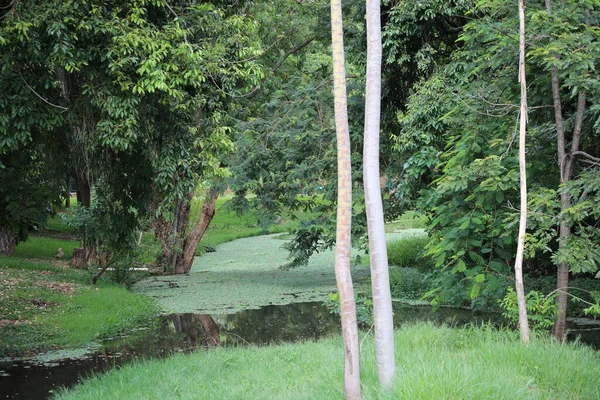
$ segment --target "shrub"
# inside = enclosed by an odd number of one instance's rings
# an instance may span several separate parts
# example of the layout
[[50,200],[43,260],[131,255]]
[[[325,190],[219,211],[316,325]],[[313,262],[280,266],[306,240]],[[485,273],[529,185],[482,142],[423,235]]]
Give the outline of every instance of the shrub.
[[427,236],[411,236],[388,244],[387,248],[389,265],[404,267],[413,267],[422,272],[428,272],[431,268],[431,263],[429,257],[424,257],[424,248],[428,241]]
[[[600,291],[600,279],[594,278],[576,277],[569,280],[569,303],[568,307],[569,315],[575,317],[584,317],[589,316],[583,311],[589,307],[589,303],[596,303],[593,294]],[[536,290],[546,295],[552,292],[556,289],[556,276],[536,277],[525,276],[525,285],[528,290]],[[582,301],[577,299],[582,299]]]
[[[529,324],[533,330],[542,331],[548,331],[553,325],[556,317],[557,307],[555,303],[556,293],[546,297],[543,293],[534,290],[528,292],[525,297]],[[517,295],[513,288],[509,287],[504,298],[499,301],[501,307],[504,311],[502,315],[510,321],[513,326],[518,326],[519,312],[518,313]]]
[[429,289],[429,285],[424,274],[415,268],[402,268],[392,267],[390,270],[390,285],[392,297],[406,299],[420,299]]

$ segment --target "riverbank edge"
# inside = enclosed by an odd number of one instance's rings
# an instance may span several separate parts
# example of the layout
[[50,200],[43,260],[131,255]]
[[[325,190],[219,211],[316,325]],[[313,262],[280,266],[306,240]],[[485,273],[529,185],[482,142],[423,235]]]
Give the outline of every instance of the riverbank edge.
[[[378,387],[372,334],[363,335],[361,343],[363,393],[365,399],[410,399],[449,398],[476,399],[493,397],[499,399],[533,399],[560,398],[595,399],[600,397],[600,355],[590,348],[577,344],[560,344],[548,337],[536,337],[528,347],[521,344],[516,333],[487,326],[457,329],[427,324],[415,324],[402,327],[395,332],[397,373],[392,392],[382,392]],[[131,399],[193,398],[234,399],[270,398],[277,399],[342,399],[342,348],[340,336],[317,341],[273,346],[221,349],[171,357],[167,359],[138,362],[90,379],[70,390],[61,392],[55,397],[59,400],[108,398]]]

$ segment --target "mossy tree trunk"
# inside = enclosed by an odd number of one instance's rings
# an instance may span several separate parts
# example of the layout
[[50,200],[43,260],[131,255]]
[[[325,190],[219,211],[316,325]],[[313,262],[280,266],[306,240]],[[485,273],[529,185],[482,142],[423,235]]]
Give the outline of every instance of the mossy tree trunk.
[[218,196],[218,192],[213,192],[208,195],[203,205],[201,216],[194,226],[192,230],[188,233],[183,242],[182,252],[178,255],[174,270],[174,274],[184,274],[189,272],[192,266],[195,252],[198,245],[209,226],[215,214],[215,206]]
[[0,254],[11,256],[15,254],[14,253],[16,248],[16,235],[10,227],[4,226],[6,227],[0,227]]

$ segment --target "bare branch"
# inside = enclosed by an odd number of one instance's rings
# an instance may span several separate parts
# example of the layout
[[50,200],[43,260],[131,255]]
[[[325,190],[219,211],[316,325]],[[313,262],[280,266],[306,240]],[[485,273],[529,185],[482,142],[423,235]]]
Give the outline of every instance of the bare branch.
[[573,151],[575,152],[571,152],[570,155],[572,157],[581,156],[585,157],[588,161],[590,161],[594,163],[600,163],[600,158],[592,156],[592,155],[583,151]]
[[68,110],[68,108],[63,107],[59,105],[56,105],[50,102],[35,91],[25,80],[23,76],[19,73],[19,75],[23,82],[29,90],[30,90],[39,98],[47,104],[53,107],[58,108],[63,110],[63,112]]
[[284,55],[277,63],[272,69],[272,72],[275,72],[285,61],[288,57],[304,48],[305,47],[315,40],[314,36],[307,39],[299,44],[293,48],[287,51]]
[[162,0],[165,5],[171,12],[175,17],[175,18],[179,18],[177,14],[174,10],[167,2],[167,1]]
[[554,106],[555,105],[542,105],[538,106],[528,107],[529,110],[537,109],[548,108],[552,108],[553,110]]
[[502,114],[494,114],[487,112],[483,112],[476,109],[471,106],[462,98],[456,92],[452,91],[452,95],[453,93],[459,100],[459,101],[469,109],[474,112],[480,115],[488,116],[493,117],[503,117],[509,114],[510,114],[512,106],[510,107],[504,107],[508,109],[508,110]]

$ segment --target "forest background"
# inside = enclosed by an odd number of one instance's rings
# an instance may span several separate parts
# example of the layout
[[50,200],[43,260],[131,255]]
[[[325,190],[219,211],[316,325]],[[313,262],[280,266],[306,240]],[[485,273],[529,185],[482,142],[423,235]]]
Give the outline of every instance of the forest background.
[[[152,231],[161,248],[155,262],[162,273],[186,273],[213,214],[216,198],[227,189],[236,194],[229,206],[241,212],[256,209],[261,226],[267,227],[286,214],[302,208],[313,216],[296,227],[288,267],[301,267],[314,252],[334,246],[336,193],[335,146],[331,69],[329,3],[320,1],[201,2],[145,0],[136,2],[62,1],[0,2],[0,71],[0,253],[9,255],[64,202],[73,187],[81,205],[71,212],[82,242],[76,257],[82,264],[95,263],[127,269],[137,255],[139,231]],[[518,22],[516,6],[508,1],[428,1],[422,2],[386,1],[381,11],[384,48],[381,153],[385,217],[391,221],[409,209],[427,216],[428,241],[422,252],[431,289],[426,296],[434,303],[494,308],[511,287],[519,214],[519,168],[515,143],[520,90],[518,82]],[[527,159],[529,190],[529,219],[524,268],[527,277],[536,278],[544,296],[556,296],[559,311],[554,334],[564,337],[568,292],[594,309],[600,260],[600,140],[598,57],[599,1],[527,2],[527,77],[529,96]],[[363,1],[344,2],[348,97],[354,192],[353,236],[357,246],[363,245],[366,221],[361,191],[366,49]],[[197,223],[190,223],[190,205],[198,187],[204,188],[204,207]],[[573,290],[568,280],[576,275],[586,283]]]

